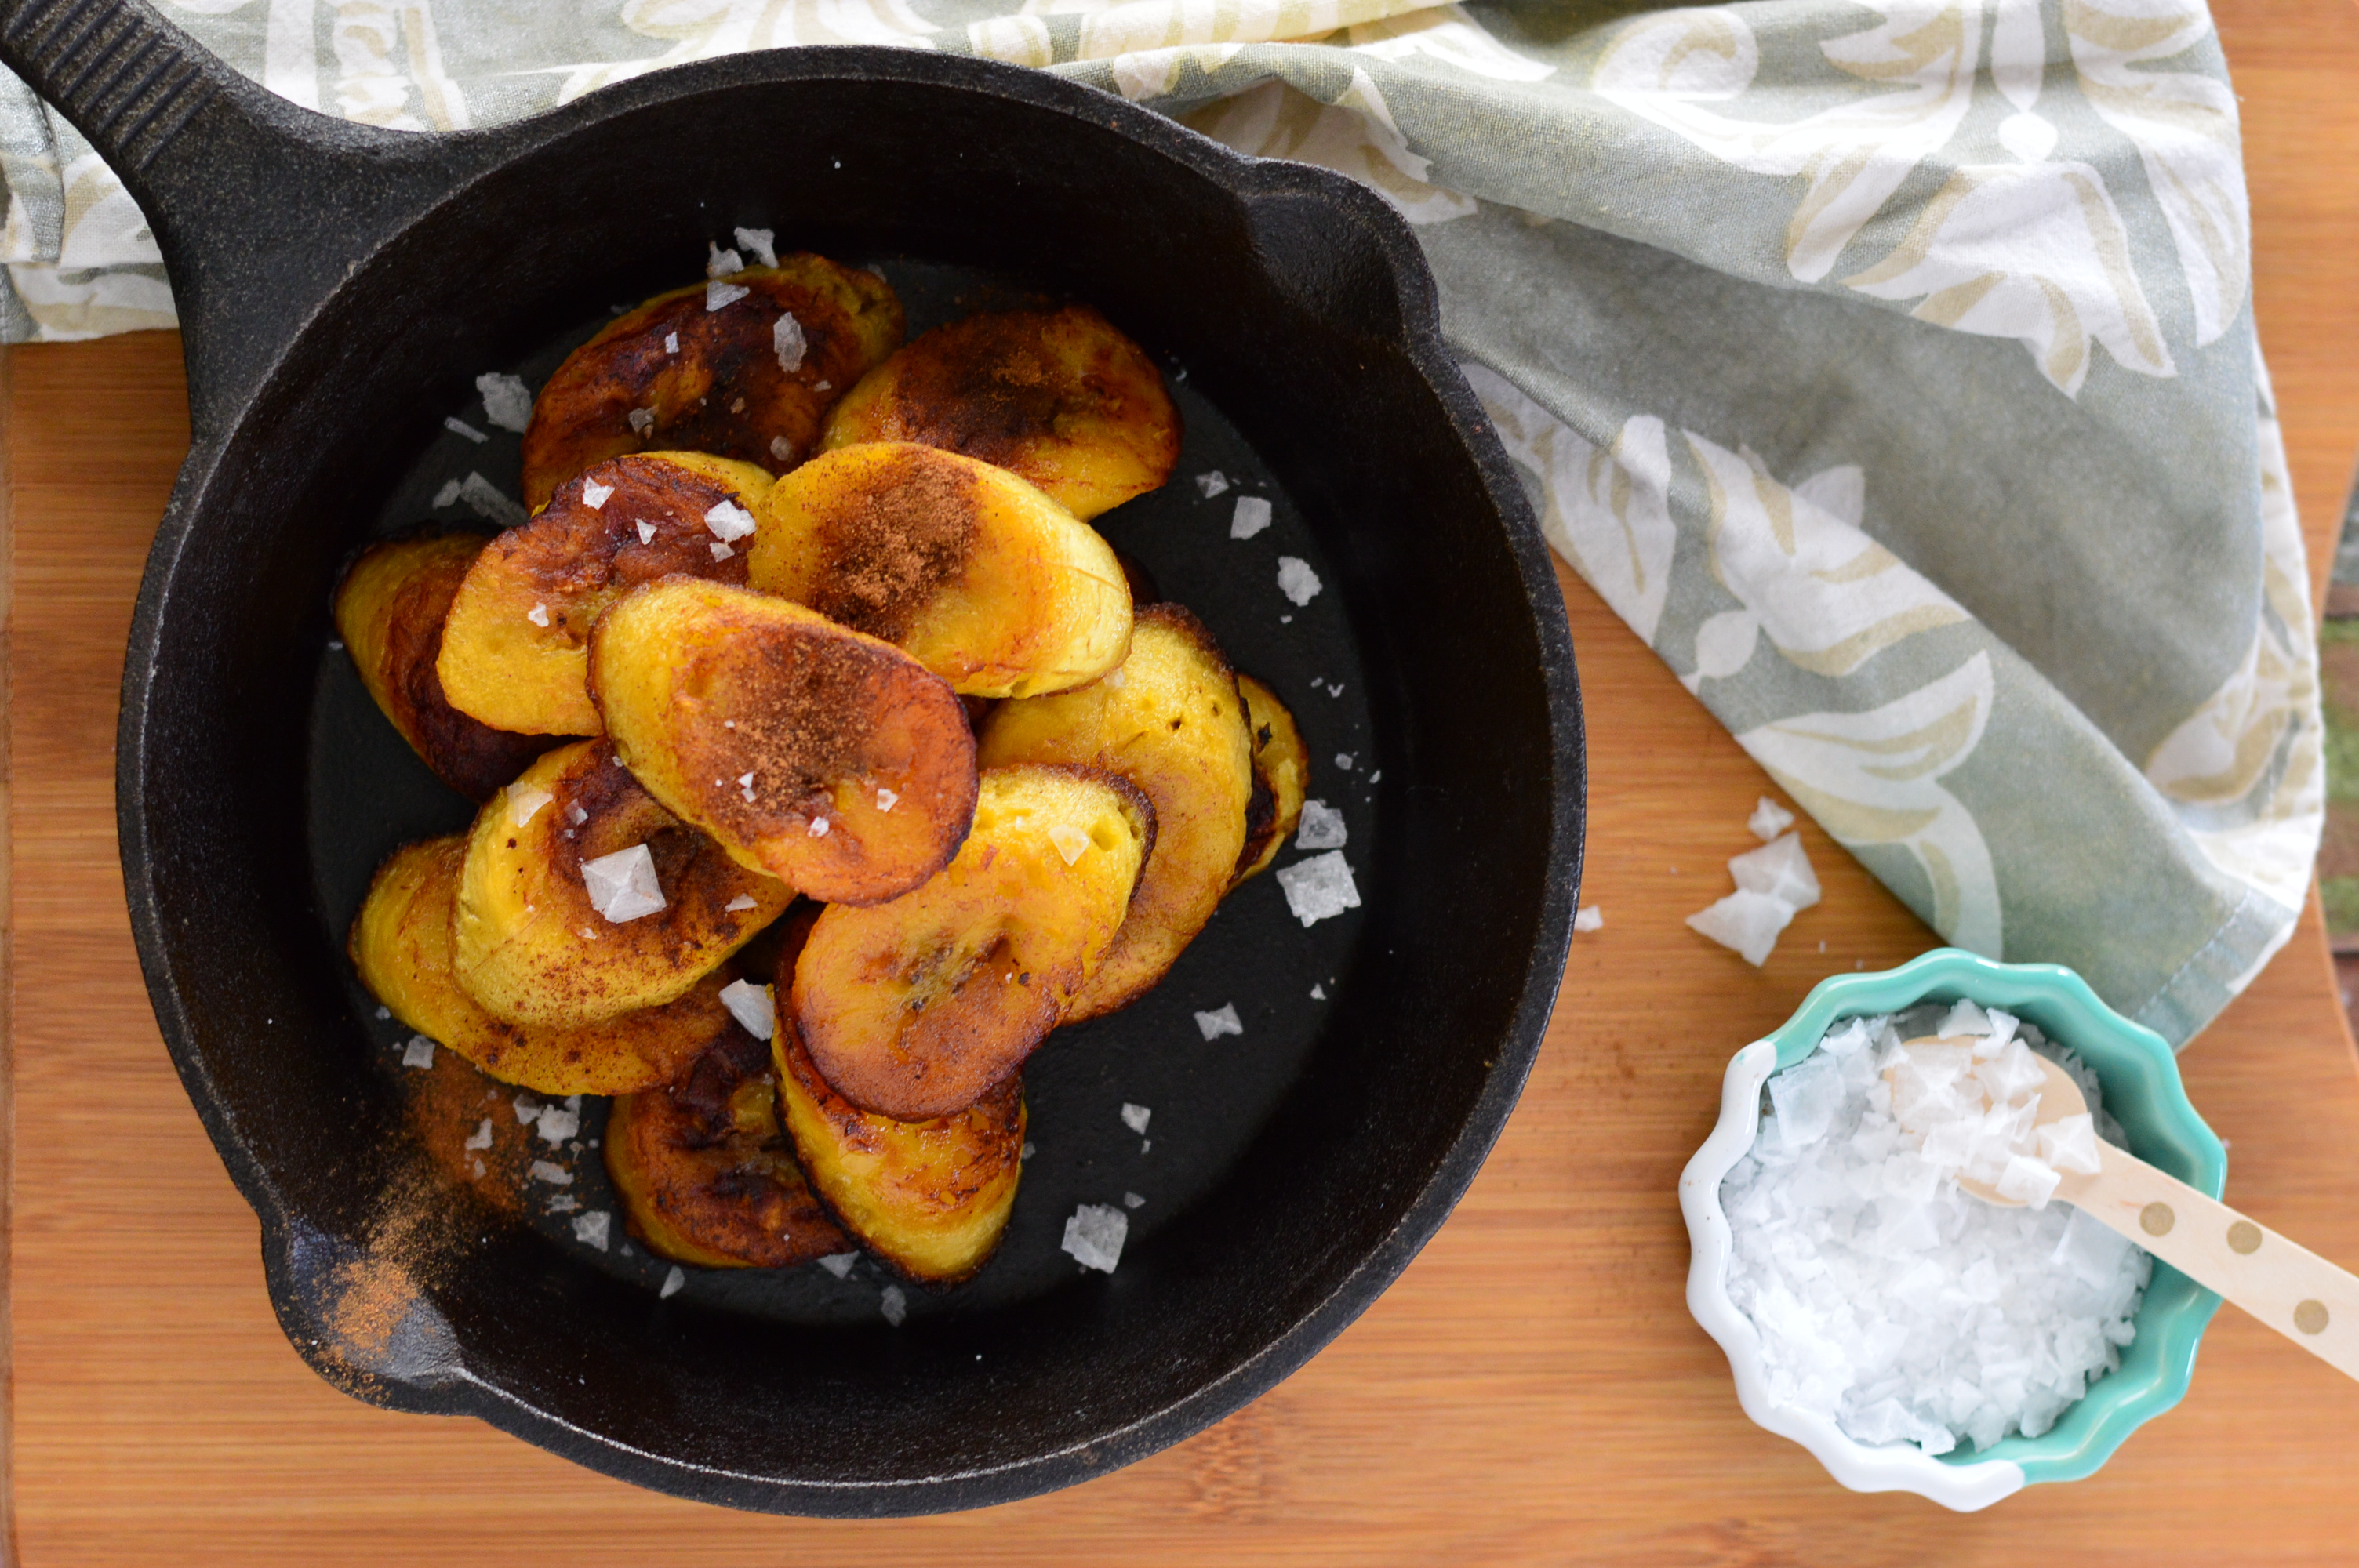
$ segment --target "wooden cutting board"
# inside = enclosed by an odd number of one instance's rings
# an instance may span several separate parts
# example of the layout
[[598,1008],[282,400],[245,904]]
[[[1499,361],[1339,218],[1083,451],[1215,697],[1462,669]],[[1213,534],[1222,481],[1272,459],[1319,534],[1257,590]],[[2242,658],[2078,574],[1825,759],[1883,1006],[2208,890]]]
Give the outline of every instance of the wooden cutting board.
[[[0,404],[14,465],[14,668],[7,730],[14,950],[10,1523],[24,1563],[60,1564],[790,1564],[858,1552],[901,1563],[1261,1563],[1960,1564],[2077,1558],[2136,1563],[2348,1563],[2359,1536],[2359,1390],[2231,1312],[2206,1338],[2191,1395],[2086,1483],[2034,1488],[1983,1515],[1958,1519],[1914,1498],[1843,1493],[1804,1452],[1744,1420],[1721,1355],[1687,1315],[1676,1173],[1714,1120],[1720,1073],[1734,1048],[1779,1022],[1824,973],[1900,962],[1934,938],[1820,832],[1803,828],[1827,892],[1758,973],[1685,930],[1680,918],[1720,894],[1763,775],[1588,590],[1566,580],[1591,728],[1590,902],[1607,925],[1578,940],[1549,1042],[1513,1122],[1463,1205],[1396,1287],[1302,1373],[1194,1441],[1080,1488],[984,1513],[926,1520],[837,1524],[740,1515],[634,1491],[469,1422],[389,1414],[352,1402],[312,1377],[283,1341],[264,1293],[255,1219],[227,1182],[158,1041],[129,939],[114,841],[112,750],[121,654],[144,552],[186,442],[177,340],[155,335],[17,351]],[[2257,238],[2256,303],[2283,406],[2314,568],[2323,573],[2359,429],[2359,8],[2239,0],[2222,16],[2245,106]],[[2183,1059],[2194,1101],[2232,1145],[2231,1201],[2343,1262],[2359,1262],[2359,1084],[2314,906],[2289,946]]]

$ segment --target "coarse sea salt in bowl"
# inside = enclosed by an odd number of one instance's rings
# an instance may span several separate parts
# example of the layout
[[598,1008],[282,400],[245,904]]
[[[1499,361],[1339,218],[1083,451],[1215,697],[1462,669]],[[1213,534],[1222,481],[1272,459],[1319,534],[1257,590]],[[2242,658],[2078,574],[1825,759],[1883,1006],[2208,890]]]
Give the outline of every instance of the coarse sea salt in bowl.
[[1909,1490],[1962,1512],[1984,1508],[2030,1483],[2077,1480],[2097,1470],[2136,1427],[2177,1404],[2189,1387],[2197,1346],[2220,1298],[2157,1260],[2136,1312],[2134,1338],[2119,1349],[2119,1367],[2098,1377],[2039,1436],[2009,1435],[1984,1448],[1966,1443],[1936,1458],[1908,1441],[1866,1444],[1846,1433],[1831,1416],[1774,1395],[1761,1332],[1729,1293],[1734,1236],[1722,1196],[1723,1180],[1754,1149],[1763,1120],[1765,1088],[1774,1073],[1803,1063],[1841,1022],[1965,1000],[2015,1015],[2073,1054],[2093,1075],[2125,1148],[2215,1198],[2225,1185],[2226,1149],[2191,1108],[2169,1046],[2159,1036],[2113,1011],[2076,973],[2061,967],[2003,964],[1956,949],[1937,949],[1890,971],[1834,976],[1821,983],[1785,1026],[1735,1054],[1725,1074],[1719,1123],[1682,1173],[1680,1194],[1693,1249],[1687,1292],[1690,1312],[1729,1357],[1741,1405],[1756,1424],[1804,1445],[1842,1485],[1861,1491]]

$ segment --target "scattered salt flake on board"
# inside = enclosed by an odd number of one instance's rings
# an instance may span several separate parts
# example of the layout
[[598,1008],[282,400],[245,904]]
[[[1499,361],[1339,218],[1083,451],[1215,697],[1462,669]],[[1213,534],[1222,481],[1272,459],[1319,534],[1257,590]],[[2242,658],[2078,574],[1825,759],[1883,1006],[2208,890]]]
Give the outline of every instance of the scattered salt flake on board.
[[675,1264],[669,1271],[658,1290],[658,1300],[667,1299],[684,1288],[686,1278],[683,1269]]
[[488,440],[487,433],[475,428],[455,416],[445,416],[443,423],[445,428],[452,433],[459,435],[475,444],[483,444]]
[[1794,915],[1792,907],[1766,893],[1742,888],[1686,919],[1686,924],[1700,934],[1738,953],[1748,963],[1758,968],[1774,949],[1777,937]]
[[560,1195],[550,1200],[546,1206],[547,1211],[552,1215],[561,1215],[579,1211],[582,1206],[580,1199],[571,1195]]
[[739,245],[751,254],[761,266],[774,268],[778,265],[775,248],[775,231],[768,229],[754,229],[744,227],[734,227],[734,236]]
[[1122,1199],[1126,1208],[1135,1210],[1144,1206],[1147,1200],[1144,1196],[1134,1192],[1125,1192]]
[[889,1325],[897,1327],[906,1320],[908,1303],[906,1293],[899,1286],[887,1284],[883,1290],[880,1300],[880,1312]]
[[1125,1125],[1136,1133],[1145,1133],[1151,1119],[1152,1112],[1149,1108],[1126,1102],[1120,1108],[1120,1117]]
[[1343,815],[1321,800],[1313,798],[1303,803],[1294,845],[1299,849],[1342,849],[1348,841],[1347,827]]
[[539,810],[548,806],[554,798],[549,791],[512,784],[506,790],[511,826],[521,827],[527,826]]
[[[1242,1022],[1233,1001],[1216,1010],[1194,1012],[1193,1017],[1203,1039],[1208,1042],[1223,1035],[1243,1035]],[[1143,1126],[1133,1130],[1145,1131]]]
[[448,508],[459,501],[462,488],[462,481],[452,479],[440,488],[433,498],[432,504],[436,509]]
[[1276,875],[1291,913],[1304,927],[1362,905],[1353,872],[1342,850],[1324,853],[1277,871]]
[[1326,685],[1326,689],[1332,697],[1340,697],[1344,688],[1343,683],[1333,683]]
[[656,422],[656,416],[653,408],[634,408],[626,412],[626,422],[635,433],[644,438],[650,433]]
[[1776,898],[1796,913],[1813,906],[1821,899],[1821,890],[1798,834],[1788,833],[1760,849],[1733,857],[1727,864],[1739,888]]
[[1231,481],[1217,469],[1195,475],[1195,481],[1203,498],[1208,500],[1218,496],[1231,488]]
[[581,870],[583,884],[593,908],[611,923],[621,924],[657,913],[667,905],[649,849],[643,843],[582,863]]
[[1032,1141],[1027,1140],[1023,1145],[1019,1155],[1019,1159],[1029,1160],[1033,1155],[1037,1146]]
[[782,312],[774,324],[772,330],[774,352],[783,372],[792,375],[801,368],[808,351],[808,340],[801,324],[791,313]]
[[545,603],[537,603],[527,613],[526,618],[537,626],[547,628],[550,623],[550,618]]
[[[1241,495],[1235,503],[1229,537],[1239,540],[1249,539],[1270,526],[1272,520],[1272,504],[1266,498]],[[1317,591],[1314,577],[1310,592]],[[1308,602],[1306,595],[1296,602]],[[1293,598],[1293,589],[1288,589],[1288,596]],[[1281,573],[1281,588],[1286,585]]]
[[490,1148],[493,1141],[493,1121],[487,1117],[482,1119],[476,1130],[464,1142],[463,1147],[470,1151],[478,1151]]
[[1091,848],[1092,842],[1087,833],[1067,823],[1060,822],[1049,827],[1048,834],[1051,843],[1068,866],[1075,864],[1083,853]]
[[1759,796],[1756,808],[1747,821],[1748,829],[1765,842],[1772,841],[1793,826],[1796,819],[1793,814],[1784,809],[1768,796]]
[[543,1108],[541,1102],[529,1093],[521,1093],[514,1098],[513,1108],[516,1119],[521,1125],[536,1123]]
[[602,1252],[608,1250],[611,1227],[611,1213],[602,1210],[585,1213],[576,1217],[571,1223],[573,1233],[577,1241],[594,1248]]
[[1310,993],[1311,999],[1323,1000],[1328,999],[1321,984],[1314,983]]
[[858,1256],[854,1251],[823,1256],[817,1260],[820,1266],[839,1280],[846,1279]]
[[755,516],[740,504],[725,499],[711,507],[704,515],[705,525],[717,538],[724,542],[733,542],[756,532],[757,524]]
[[393,1017],[389,1008],[380,1005],[375,1011],[375,1018],[380,1021],[388,1021]]
[[486,373],[476,377],[474,383],[484,406],[487,421],[497,427],[520,434],[527,430],[532,410],[532,395],[525,383],[517,376],[497,373]]
[[506,494],[477,472],[470,471],[461,482],[457,497],[483,518],[505,527],[521,524],[527,520],[527,514],[520,503]]
[[1321,590],[1321,583],[1312,568],[1303,558],[1281,556],[1278,560],[1277,580],[1278,588],[1287,599],[1299,607],[1307,605]]
[[1582,906],[1577,911],[1572,928],[1578,933],[1593,932],[1603,928],[1603,924],[1601,909],[1597,905]]
[[535,1160],[528,1165],[528,1173],[533,1179],[555,1185],[571,1186],[574,1179],[571,1173],[554,1162],[545,1160]]
[[769,989],[740,979],[733,981],[719,992],[719,1000],[745,1030],[758,1039],[770,1040],[776,1030],[775,1005]]
[[600,510],[614,492],[614,486],[585,480],[582,492],[582,499],[584,504],[593,510]]
[[1083,1267],[1111,1273],[1115,1271],[1127,1233],[1128,1220],[1125,1212],[1112,1206],[1082,1204],[1066,1222],[1061,1249],[1075,1258]]
[[1355,753],[1340,752],[1335,755],[1334,762],[1339,771],[1351,772],[1355,765]]
[[421,1033],[411,1037],[406,1044],[402,1059],[404,1066],[415,1069],[430,1069],[433,1065],[435,1052],[435,1043]]
[[724,250],[713,243],[708,241],[707,279],[720,279],[744,270],[744,262],[739,253],[734,249]]

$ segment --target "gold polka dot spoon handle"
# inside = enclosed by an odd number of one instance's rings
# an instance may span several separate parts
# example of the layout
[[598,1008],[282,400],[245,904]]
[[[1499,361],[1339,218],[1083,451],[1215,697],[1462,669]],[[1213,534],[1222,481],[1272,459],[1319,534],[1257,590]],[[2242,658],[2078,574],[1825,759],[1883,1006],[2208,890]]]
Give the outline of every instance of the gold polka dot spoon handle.
[[[2068,1202],[2346,1374],[2359,1379],[2359,1278],[2114,1145],[2096,1142],[2100,1169],[2094,1173],[2062,1172],[2052,1199]],[[2087,1111],[2079,1085],[2056,1064],[2040,1057],[2047,1081],[2040,1087],[2035,1128]],[[2003,1196],[1986,1184],[1960,1176],[1961,1188],[1995,1206],[2022,1206],[2021,1200]],[[1930,1037],[1907,1042],[1908,1048],[1937,1044]]]

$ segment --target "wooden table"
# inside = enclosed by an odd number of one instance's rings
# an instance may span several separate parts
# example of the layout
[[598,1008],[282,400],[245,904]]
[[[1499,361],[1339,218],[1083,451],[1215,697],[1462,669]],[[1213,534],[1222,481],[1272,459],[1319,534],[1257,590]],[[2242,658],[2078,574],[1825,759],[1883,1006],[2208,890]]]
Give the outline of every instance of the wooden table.
[[[1979,1517],[1954,1518],[1915,1498],[1843,1493],[1805,1453],[1743,1419],[1722,1356],[1686,1314],[1676,1173],[1714,1119],[1720,1072],[1734,1046],[1778,1022],[1823,973],[1899,962],[1934,939],[1839,849],[1805,825],[1827,892],[1759,973],[1684,929],[1680,918],[1719,894],[1763,775],[1584,587],[1566,579],[1593,728],[1589,901],[1603,907],[1605,929],[1578,941],[1546,1050],[1501,1144],[1451,1221],[1390,1292],[1311,1365],[1250,1409],[1187,1444],[1085,1487],[975,1516],[855,1525],[744,1516],[634,1491],[469,1422],[389,1414],[352,1402],[311,1376],[283,1341],[265,1296],[253,1217],[226,1180],[158,1041],[128,937],[114,840],[111,759],[121,650],[144,550],[185,445],[177,341],[152,335],[18,351],[1,410],[14,450],[15,671],[8,719],[14,980],[12,1531],[27,1564],[492,1563],[789,1564],[859,1551],[896,1563],[1838,1564],[2018,1563],[2065,1551],[2093,1563],[2349,1563],[2359,1543],[2359,1390],[2231,1310],[2212,1329],[2190,1397],[2086,1483],[2035,1488]],[[2256,307],[2283,409],[2314,569],[2321,574],[2359,437],[2359,17],[2348,4],[2239,0],[2222,17],[2245,106],[2256,229]],[[2335,1257],[2359,1261],[2359,1066],[2343,1027],[2314,904],[2290,946],[2183,1058],[2194,1100],[2233,1147],[2230,1199]]]

